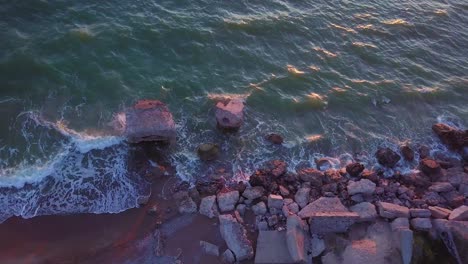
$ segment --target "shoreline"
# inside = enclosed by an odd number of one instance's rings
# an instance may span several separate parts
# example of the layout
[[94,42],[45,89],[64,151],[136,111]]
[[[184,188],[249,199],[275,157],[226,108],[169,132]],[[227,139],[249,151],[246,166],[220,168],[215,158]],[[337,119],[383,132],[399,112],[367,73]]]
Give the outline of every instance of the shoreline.
[[[136,147],[131,166],[137,174],[151,183],[151,196],[140,200],[141,206],[115,214],[80,214],[39,216],[29,219],[13,217],[0,224],[0,236],[11,238],[0,242],[0,258],[7,263],[148,263],[155,260],[165,263],[230,263],[229,254],[242,263],[266,263],[265,242],[269,251],[287,240],[288,251],[278,253],[280,258],[291,259],[295,262],[320,260],[324,263],[334,263],[330,259],[338,261],[347,254],[357,257],[361,246],[375,248],[376,252],[366,253],[368,258],[395,257],[398,253],[405,263],[409,255],[416,263],[442,260],[456,262],[452,248],[444,249],[443,244],[455,246],[455,250],[464,260],[467,256],[463,248],[468,241],[468,208],[467,204],[468,168],[465,158],[444,160],[435,158],[419,150],[422,159],[412,172],[403,175],[397,171],[390,177],[384,177],[384,171],[371,171],[358,162],[353,162],[337,170],[331,166],[331,161],[325,158],[316,161],[316,168],[302,168],[293,173],[287,171],[287,162],[277,160],[267,162],[253,174],[247,182],[230,183],[215,177],[202,178],[192,187],[176,177],[174,169],[157,149],[146,143]],[[415,154],[410,145],[404,145],[399,154],[388,148],[382,148],[374,154],[383,167],[392,168],[401,159],[414,159]],[[411,233],[410,248],[392,242],[394,234]],[[449,148],[455,149],[449,136],[436,133]],[[158,161],[161,167],[152,170],[147,162],[151,158]],[[438,245],[431,256],[425,256],[429,243]],[[295,230],[293,247],[289,238],[291,230]],[[382,254],[382,244],[388,244],[388,249]],[[449,241],[441,235],[445,232],[450,234]],[[275,238],[265,240],[267,235]],[[168,191],[172,195],[164,197]]]

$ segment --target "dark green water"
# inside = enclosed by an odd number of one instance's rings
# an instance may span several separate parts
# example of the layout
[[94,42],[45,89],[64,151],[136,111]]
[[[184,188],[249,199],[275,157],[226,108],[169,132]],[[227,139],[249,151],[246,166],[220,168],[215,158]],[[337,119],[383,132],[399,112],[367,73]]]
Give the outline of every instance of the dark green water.
[[[141,185],[128,177],[126,166],[126,144],[112,134],[110,123],[117,113],[140,98],[154,98],[166,102],[173,113],[178,127],[178,143],[168,154],[176,167],[179,177],[189,180],[209,174],[217,168],[226,166],[236,179],[245,179],[257,165],[270,158],[282,158],[288,160],[291,171],[299,164],[313,165],[315,157],[330,156],[337,159],[337,167],[351,159],[359,159],[369,166],[374,166],[373,154],[377,146],[386,145],[396,149],[402,141],[432,145],[433,151],[444,150],[431,135],[430,126],[439,120],[462,128],[467,125],[468,113],[468,4],[463,0],[442,1],[226,1],[221,4],[207,1],[45,1],[0,1],[0,185],[21,187],[25,182],[33,183],[19,189],[11,188],[0,196],[0,207],[7,208],[2,219],[14,214],[29,217],[40,214],[83,212],[118,212],[135,206]],[[213,107],[216,97],[224,94],[234,94],[246,97],[246,117],[244,126],[236,135],[222,135],[216,128]],[[200,164],[194,151],[198,144],[209,141],[219,143],[223,149],[222,158],[211,166]],[[262,136],[269,132],[279,132],[285,136],[285,147],[277,148],[266,144]],[[410,169],[409,164],[400,164],[398,170]],[[41,180],[50,175],[55,180]]]

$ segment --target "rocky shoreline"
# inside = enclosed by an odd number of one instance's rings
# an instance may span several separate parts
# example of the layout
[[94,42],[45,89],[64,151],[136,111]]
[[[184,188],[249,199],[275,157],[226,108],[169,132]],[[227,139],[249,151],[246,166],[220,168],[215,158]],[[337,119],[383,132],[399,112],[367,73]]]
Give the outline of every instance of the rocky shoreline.
[[[16,244],[33,239],[34,234],[11,232],[29,223],[38,228],[51,229],[49,219],[69,218],[65,227],[88,230],[89,244],[77,248],[71,253],[56,252],[54,256],[47,256],[36,263],[58,262],[63,263],[135,263],[202,263],[442,263],[467,263],[468,257],[468,132],[443,124],[435,124],[432,128],[435,134],[456,156],[431,155],[428,147],[404,144],[398,152],[388,148],[379,148],[374,155],[382,169],[374,170],[359,162],[351,162],[336,170],[331,159],[322,158],[315,161],[315,167],[303,167],[294,172],[288,171],[287,161],[271,160],[259,168],[244,182],[232,182],[222,177],[223,171],[217,171],[215,176],[199,177],[197,182],[192,184],[176,179],[168,161],[158,161],[159,166],[148,166],[149,156],[155,155],[154,161],[162,158],[154,148],[154,141],[170,144],[175,140],[175,126],[167,107],[159,101],[143,100],[128,110],[125,134],[135,145],[135,159],[130,166],[152,184],[151,196],[139,199],[140,207],[120,214],[100,216],[52,216],[26,220],[12,219],[0,225],[0,235],[16,237]],[[240,128],[243,118],[243,101],[227,101],[217,103],[216,116],[219,128],[230,133]],[[216,144],[208,143],[200,146],[197,151],[201,160],[208,162],[216,159],[220,150]],[[109,223],[105,237],[110,233],[120,233],[125,225],[134,227],[122,241],[111,236],[99,242],[94,241],[93,234],[101,231]],[[13,260],[21,255],[12,254],[15,243],[0,251],[0,257]],[[394,168],[402,159],[415,165],[411,171],[403,173]],[[274,144],[283,144],[283,137],[278,134],[267,134],[264,138]],[[67,230],[69,237],[65,240],[70,246],[77,242],[79,235]],[[59,242],[47,241],[45,248],[60,247]],[[94,219],[104,219],[93,227]],[[392,175],[386,174],[386,169],[392,169]],[[415,156],[419,157],[419,163],[415,163]]]

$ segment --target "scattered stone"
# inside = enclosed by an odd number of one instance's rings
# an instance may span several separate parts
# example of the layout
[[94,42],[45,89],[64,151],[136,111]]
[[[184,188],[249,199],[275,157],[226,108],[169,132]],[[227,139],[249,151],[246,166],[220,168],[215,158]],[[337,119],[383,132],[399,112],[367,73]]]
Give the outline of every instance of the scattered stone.
[[370,195],[371,193],[372,195],[375,190],[376,186],[376,184],[371,181],[367,179],[362,179],[360,180],[355,182],[353,181],[349,181],[347,187],[349,195],[360,194]]
[[137,143],[145,141],[152,141],[168,143],[175,141],[176,130],[175,129],[175,124],[173,117],[168,108],[165,104],[157,100],[139,100],[133,107],[126,109],[125,114],[126,122],[124,135],[130,143]]
[[218,257],[219,255],[219,247],[213,244],[209,243],[205,241],[200,241],[200,245],[204,253],[206,253],[206,254]]
[[302,187],[304,188],[300,188],[295,195],[295,200],[298,205],[302,208],[303,208],[309,203],[310,195],[310,191],[311,189],[307,187]]
[[411,217],[416,218],[427,218],[431,217],[431,211],[428,209],[418,209],[412,208],[411,207],[410,212]]
[[310,245],[310,249],[312,257],[316,257],[323,253],[325,249],[325,243],[323,239],[319,238],[319,236],[315,234],[312,234]]
[[294,200],[290,198],[286,198],[282,201],[284,201],[284,205],[288,205],[294,203]]
[[440,164],[436,161],[432,159],[428,158],[426,158],[421,160],[419,166],[422,172],[432,177],[433,176],[437,176],[440,174],[441,170]]
[[394,204],[385,202],[378,202],[377,205],[379,212],[380,216],[382,217],[391,219],[399,217],[409,218],[409,210],[407,207]]
[[244,204],[238,204],[236,207],[236,211],[238,211],[241,216],[244,216],[245,215],[246,205]]
[[283,197],[279,195],[270,194],[268,197],[268,206],[271,210],[273,208],[277,209],[281,209],[283,205]]
[[429,188],[430,191],[441,192],[449,192],[454,190],[454,188],[451,183],[445,182],[434,182]]
[[359,216],[359,222],[374,221],[377,217],[377,213],[375,207],[372,203],[367,202],[363,202],[361,203],[360,203],[350,207],[350,211],[357,213]]
[[409,229],[409,222],[408,218],[403,218],[399,217],[401,218],[397,218],[392,221],[391,226],[392,231],[394,232],[401,229]]
[[442,207],[434,206],[429,206],[429,209],[431,213],[431,216],[436,219],[446,219],[450,215],[452,211],[448,209]]
[[307,250],[308,246],[307,224],[300,218],[296,215],[290,215],[287,219],[287,230],[286,235],[287,245],[290,255],[295,263],[299,262],[302,263],[306,261]]
[[272,228],[276,226],[279,222],[279,220],[277,215],[274,215],[270,216],[267,218],[268,226],[272,227]]
[[260,202],[252,206],[252,211],[253,211],[255,215],[262,215],[266,214],[267,210],[267,208],[264,202],[262,202],[264,201]]
[[379,148],[375,155],[377,159],[380,164],[386,167],[393,168],[398,162],[401,159],[399,155],[395,152],[389,148]]
[[283,142],[284,141],[282,136],[278,134],[274,133],[272,133],[268,135],[267,134],[266,139],[269,141],[274,144],[281,145]]
[[259,186],[255,186],[255,187],[245,189],[245,190],[242,195],[244,197],[250,200],[253,200],[262,197],[265,192],[265,190],[263,187]]
[[468,206],[464,205],[461,206],[453,210],[450,214],[448,219],[450,220],[459,221],[468,221]]
[[434,192],[426,192],[423,196],[422,198],[426,201],[427,204],[431,206],[435,206],[441,203],[443,203],[444,200],[438,193]]
[[228,247],[234,254],[237,261],[241,261],[246,260],[252,258],[254,254],[252,246],[251,241],[249,241],[246,235],[246,231],[242,225],[238,223],[236,219],[230,215],[219,215],[220,229],[221,235],[225,241]]
[[361,164],[357,162],[355,163],[351,163],[346,166],[346,171],[349,175],[353,177],[357,177],[363,172],[365,167]]
[[243,119],[244,99],[230,99],[224,102],[218,102],[216,105],[216,109],[215,114],[218,126],[224,129],[239,129],[243,123]]
[[439,123],[433,125],[432,129],[440,139],[443,143],[453,150],[461,150],[465,147],[468,146],[468,130],[463,131],[453,127],[447,125],[445,124]]
[[432,226],[431,221],[429,218],[415,218],[411,219],[411,225],[415,230],[422,231],[427,231],[431,230]]
[[234,210],[235,206],[239,199],[239,192],[237,191],[228,191],[230,192],[219,193],[217,196],[218,205],[221,211],[221,212],[225,212]]
[[332,168],[333,166],[333,164],[329,158],[321,158],[315,161],[317,169],[323,171],[325,171]]
[[210,196],[209,196],[202,198],[200,205],[199,213],[208,217],[211,218],[218,216],[219,214],[216,202],[216,196],[214,195]]
[[219,155],[220,149],[218,145],[216,144],[210,143],[206,143],[200,145],[197,150],[198,156],[199,156],[201,160],[208,161],[215,160]]
[[284,196],[288,196],[290,193],[290,192],[287,188],[282,185],[279,185],[280,194]]
[[262,264],[291,263],[295,263],[291,256],[289,252],[286,237],[286,231],[260,231],[257,240],[257,245],[255,257],[255,264]]
[[465,198],[465,197],[456,191],[455,190],[453,191],[448,192],[444,193],[441,193],[442,196],[447,202],[450,207],[455,208],[460,206],[464,204]]
[[305,168],[307,169],[302,169],[297,172],[298,177],[303,181],[306,182],[310,182],[311,186],[317,187],[321,187],[323,184],[324,173],[323,172],[316,169],[310,168]]
[[193,200],[191,197],[187,196],[180,202],[179,209],[179,213],[183,214],[186,213],[190,214],[198,212],[197,211],[197,205]]
[[412,148],[407,144],[401,146],[400,150],[405,160],[410,161],[410,162],[414,160],[414,152]]
[[226,251],[222,254],[221,258],[224,264],[225,263],[230,264],[235,262],[235,257],[233,253],[230,249],[226,249]]

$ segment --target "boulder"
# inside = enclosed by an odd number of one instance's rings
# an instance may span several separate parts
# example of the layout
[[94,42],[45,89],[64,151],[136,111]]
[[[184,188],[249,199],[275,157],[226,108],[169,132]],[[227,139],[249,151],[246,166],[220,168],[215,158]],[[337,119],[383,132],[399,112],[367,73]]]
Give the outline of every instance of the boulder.
[[311,189],[307,187],[302,187],[304,188],[300,188],[295,195],[295,200],[298,205],[302,208],[304,208],[309,202],[310,197],[310,193]]
[[252,245],[251,241],[247,238],[245,229],[242,225],[238,223],[236,219],[230,215],[219,215],[220,227],[220,232],[222,237],[225,241],[228,247],[234,254],[237,261],[241,261],[251,259],[254,254]]
[[125,110],[125,126],[124,135],[130,143],[137,143],[145,141],[152,141],[168,143],[175,141],[176,132],[173,117],[167,106],[163,103],[157,100],[139,100],[134,106]]
[[451,210],[442,207],[434,206],[429,206],[429,209],[431,213],[431,216],[436,219],[446,219],[451,214]]
[[468,146],[468,130],[464,131],[450,126],[442,123],[432,125],[432,129],[442,142],[446,145],[453,150],[461,151],[463,148]]
[[398,154],[389,148],[379,148],[375,154],[377,159],[380,164],[386,167],[393,168],[398,162],[401,158]]
[[218,257],[219,255],[219,247],[215,245],[205,241],[200,241],[200,247],[202,248],[203,252],[209,255],[215,256]]
[[309,247],[308,234],[307,235],[308,228],[307,223],[303,222],[301,218],[296,215],[290,215],[287,219],[287,228],[286,237],[287,245],[290,255],[294,262],[298,262],[302,263],[306,261],[307,251]]
[[358,181],[349,181],[347,186],[348,192],[349,195],[360,194],[370,195],[374,193],[376,186],[376,184],[371,181],[367,179],[362,179]]
[[266,214],[267,210],[267,208],[264,202],[260,202],[252,206],[252,211],[253,211],[255,215],[262,215]]
[[298,177],[303,181],[306,182],[310,182],[311,186],[317,187],[321,187],[323,184],[324,173],[323,172],[313,168],[305,168],[307,169],[302,169],[297,172]]
[[210,196],[208,196],[201,199],[199,213],[208,217],[211,218],[218,216],[219,214],[216,202],[216,196],[214,195]]
[[257,244],[255,258],[255,264],[274,264],[295,263],[290,254],[287,243],[286,235],[286,231],[260,231],[257,240]]
[[268,206],[270,209],[270,210],[274,208],[275,209],[282,209],[283,205],[283,197],[282,197],[279,195],[270,194],[268,197]]
[[400,217],[409,218],[409,210],[407,207],[394,204],[385,202],[377,202],[377,208],[378,206],[380,216],[382,217],[391,219]]
[[410,212],[411,217],[416,218],[430,218],[431,216],[431,211],[428,209],[420,209],[412,208],[411,207]]
[[429,176],[431,176],[431,178],[437,178],[441,172],[441,168],[439,163],[438,162],[434,160],[429,158],[425,158],[420,161],[419,166],[422,172]]
[[265,190],[263,187],[259,186],[254,186],[256,187],[246,188],[245,190],[242,194],[242,196],[250,200],[253,200],[259,198],[263,196],[265,192]]
[[315,161],[317,169],[322,171],[326,171],[326,170],[334,168],[333,167],[333,162],[328,158],[321,158]]
[[374,221],[377,217],[378,216],[375,207],[372,203],[366,202],[362,202],[350,207],[351,211],[356,213],[360,216],[358,222]]
[[322,197],[309,204],[298,213],[298,216],[304,219],[309,217],[309,222],[312,233],[316,234],[327,233],[337,233],[346,232],[349,227],[359,219],[359,215],[354,212],[349,212],[347,208],[343,205],[339,199],[335,197]]
[[221,259],[223,263],[230,264],[235,262],[235,257],[233,253],[230,249],[226,249],[226,251],[222,254]]
[[410,162],[414,160],[414,152],[412,148],[407,144],[406,144],[400,147],[400,149],[401,153],[405,160],[410,161]]
[[239,129],[243,122],[244,112],[243,114],[244,104],[244,99],[230,99],[225,101],[216,103],[216,107],[215,114],[218,126],[224,129]]
[[430,148],[428,146],[424,145],[420,145],[418,149],[418,154],[419,152],[420,159],[424,159],[430,157]]
[[346,166],[346,171],[349,175],[353,177],[357,177],[363,172],[365,167],[361,164],[357,162],[353,163],[351,163]]
[[239,192],[237,191],[228,191],[230,192],[218,193],[217,197],[218,205],[221,211],[221,212],[225,212],[234,210],[235,206],[239,199]]
[[210,143],[206,143],[200,145],[197,150],[198,156],[199,156],[201,160],[208,161],[216,159],[219,155],[220,149],[218,145],[216,144]]
[[430,191],[439,192],[437,193],[445,192],[449,192],[454,190],[454,188],[451,183],[445,182],[434,182],[429,188]]
[[311,240],[309,244],[310,244],[310,250],[312,257],[316,257],[323,253],[325,250],[325,242],[323,239],[319,238],[319,236],[315,234],[312,234]]
[[274,133],[273,133],[266,135],[266,140],[267,140],[274,144],[281,145],[283,142],[284,141],[282,136],[278,134]]
[[179,207],[178,209],[181,214],[187,213],[189,214],[196,213],[197,211],[197,205],[193,200],[191,197],[188,196],[186,197],[180,201]]
[[246,205],[244,204],[238,204],[236,207],[236,211],[239,212],[240,215],[243,216],[244,216],[246,208]]
[[449,220],[458,221],[468,221],[468,206],[464,205],[461,206],[455,209],[451,212],[449,216]]
[[411,220],[411,225],[413,228],[414,229],[420,231],[428,231],[432,229],[432,227],[431,220],[428,218],[414,218],[412,219]]

